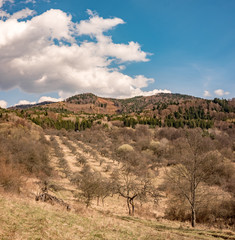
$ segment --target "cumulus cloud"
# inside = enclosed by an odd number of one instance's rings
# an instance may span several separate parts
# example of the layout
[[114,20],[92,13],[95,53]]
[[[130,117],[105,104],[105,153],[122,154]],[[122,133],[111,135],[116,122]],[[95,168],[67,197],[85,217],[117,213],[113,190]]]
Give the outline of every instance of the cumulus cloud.
[[13,0],[0,0],[0,9],[6,2],[10,2],[13,3],[15,1]]
[[225,91],[221,89],[218,89],[213,92],[216,94],[216,95],[221,97],[225,95],[229,95],[230,93],[227,91]]
[[131,96],[131,97],[138,96],[150,96],[155,95],[161,93],[170,93],[172,92],[166,89],[162,90],[163,89],[155,89],[151,91],[142,91],[142,90],[138,88],[134,90]]
[[[133,77],[120,72],[125,68],[125,62],[145,62],[149,61],[147,52],[142,51],[138,43],[132,41],[126,44],[122,43],[117,44],[113,42],[111,36],[106,36],[105,32],[112,29],[118,25],[125,23],[121,18],[111,18],[105,19],[99,16],[95,13],[89,10],[90,18],[77,23],[73,22],[71,16],[60,10],[52,9],[30,19],[18,21],[19,18],[26,17],[34,13],[29,10],[21,11],[5,20],[0,20],[0,89],[6,90],[15,87],[19,87],[24,91],[32,93],[39,93],[57,91],[62,98],[78,93],[91,92],[101,96],[114,97],[128,97],[136,95],[150,94],[140,89],[154,82],[154,79],[139,75]],[[84,41],[78,39],[83,35],[90,36],[89,40]],[[151,93],[156,93],[169,90],[155,90]]]
[[15,105],[15,106],[20,105],[24,105],[35,104],[45,102],[57,102],[65,100],[62,98],[55,98],[48,96],[43,96],[37,101],[31,101],[25,100],[21,100],[16,104]]
[[27,100],[21,100],[16,104],[15,105],[15,106],[19,105],[23,105],[36,104],[36,102],[35,101],[31,102]]
[[209,91],[205,90],[204,93],[204,97],[211,97],[211,95]]
[[4,100],[0,100],[0,107],[3,108],[7,108],[7,102]]
[[55,98],[47,96],[42,96],[38,101],[38,103],[49,101],[50,102],[57,102],[65,100],[62,98]]
[[13,14],[10,18],[15,19],[24,19],[30,16],[32,16],[36,14],[36,13],[35,11],[28,8],[26,8]]
[[4,19],[9,18],[9,16],[11,15],[6,12],[0,9],[0,19]]
[[114,18],[104,19],[101,17],[100,17],[94,12],[88,9],[87,11],[90,16],[91,17],[87,20],[83,20],[78,24],[77,25],[77,30],[79,34],[79,35],[83,35],[98,36],[103,35],[103,31],[104,32],[111,29],[120,24],[124,24],[124,22],[122,19],[118,18]]

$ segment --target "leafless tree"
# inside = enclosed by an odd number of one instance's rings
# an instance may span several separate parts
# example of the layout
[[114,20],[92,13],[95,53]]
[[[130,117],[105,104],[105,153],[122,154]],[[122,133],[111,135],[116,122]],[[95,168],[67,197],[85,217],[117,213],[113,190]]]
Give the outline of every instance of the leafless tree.
[[130,216],[134,216],[135,206],[135,202],[133,201],[137,198],[138,198],[142,200],[146,198],[147,196],[148,195],[156,197],[156,195],[150,179],[151,178],[146,175],[142,174],[142,176],[139,176],[135,174],[132,170],[130,166],[124,166],[118,171],[114,172],[112,177],[114,185],[114,191],[120,195],[122,197],[126,199],[127,203],[128,211]]
[[208,137],[203,137],[201,130],[195,129],[197,130],[187,130],[185,133],[185,137],[175,140],[175,146],[174,156],[177,160],[177,164],[172,167],[171,170],[166,172],[169,184],[173,184],[180,194],[181,193],[190,205],[191,209],[191,223],[192,227],[195,227],[196,221],[196,206],[198,194],[198,188],[200,184],[208,180],[212,176],[215,171],[219,161],[220,154],[214,150],[212,140]]
[[104,199],[110,195],[111,195],[111,184],[108,179],[102,176],[100,172],[95,172],[91,171],[88,165],[85,165],[82,170],[73,180],[77,185],[79,190],[81,190],[81,192],[79,195],[80,199],[83,199],[86,204],[86,207],[90,207],[92,200],[97,199],[97,204],[99,204],[99,200],[101,199],[103,204],[104,204]]

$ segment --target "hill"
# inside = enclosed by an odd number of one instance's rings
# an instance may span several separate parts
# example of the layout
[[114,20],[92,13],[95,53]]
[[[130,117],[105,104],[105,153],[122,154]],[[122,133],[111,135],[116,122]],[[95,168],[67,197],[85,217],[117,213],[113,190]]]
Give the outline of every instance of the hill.
[[212,127],[216,127],[220,129],[234,128],[235,116],[235,99],[229,100],[215,98],[214,100],[208,100],[186,95],[176,94],[159,94],[152,96],[143,97],[143,96],[125,99],[102,98],[90,93],[73,96],[62,102],[52,103],[44,103],[40,105],[24,106],[16,106],[11,110],[17,110],[19,116],[23,116],[31,120],[44,128],[48,128],[82,130],[95,124],[104,124],[128,127],[134,127],[138,124],[148,125],[152,127],[164,127],[185,128],[183,127],[194,128],[199,127],[203,129],[208,129]]
[[[151,110],[158,107],[164,109],[169,105],[178,105],[185,102],[194,100],[199,99],[188,95],[174,94],[167,94],[163,93],[147,97],[139,96],[131,98],[123,99],[105,98],[99,97],[91,93],[86,93],[73,96],[66,99],[65,101],[56,103],[46,102],[41,103],[37,104],[21,105],[14,106],[13,108],[18,109],[26,109],[34,107],[48,105],[45,107],[54,108],[63,108],[76,113],[82,111],[89,113],[97,113],[110,114],[140,112],[147,110]],[[162,103],[164,105],[161,107]]]
[[[10,110],[0,109],[0,214],[2,222],[0,228],[0,239],[81,239],[145,239],[213,239],[217,238],[228,239],[234,239],[234,183],[234,146],[235,136],[233,127],[223,130],[217,128],[201,129],[177,128],[144,124],[137,124],[131,128],[124,125],[130,119],[147,118],[146,113],[138,114],[110,115],[79,113],[70,112],[64,109],[52,109],[40,107],[36,107],[25,110]],[[201,181],[196,195],[197,199],[197,224],[195,229],[189,227],[190,216],[190,205],[185,197],[168,177],[172,170],[179,169],[189,180],[194,153],[200,161],[195,172]],[[209,225],[230,230],[209,229]],[[183,182],[183,187],[188,185],[187,181]],[[175,179],[181,179],[181,175],[177,175]],[[186,192],[191,190],[187,187]],[[79,128],[75,131],[74,127]]]
[[84,108],[84,112],[89,112],[89,109],[85,108],[85,106],[90,105],[89,108],[93,110],[94,113],[99,113],[112,114],[119,113],[124,114],[122,113],[142,112],[146,110],[152,110],[154,106],[157,106],[161,104],[178,104],[184,101],[196,99],[195,97],[185,95],[177,94],[159,94],[152,96],[147,97],[139,96],[131,98],[123,99],[104,98],[98,97],[92,94],[88,93],[89,94],[84,94],[76,95],[65,100],[65,102],[69,104],[73,104],[82,105]]
[[23,104],[17,105],[13,107],[8,108],[10,109],[26,109],[39,106],[47,105],[52,103],[54,103],[50,101],[47,101],[43,102],[35,104]]

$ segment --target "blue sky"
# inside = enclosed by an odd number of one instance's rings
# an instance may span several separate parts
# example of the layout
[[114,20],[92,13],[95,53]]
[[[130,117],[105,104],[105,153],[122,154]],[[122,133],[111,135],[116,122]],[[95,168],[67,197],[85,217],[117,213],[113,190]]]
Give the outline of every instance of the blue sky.
[[18,103],[37,102],[53,98],[62,99],[73,94],[85,92],[92,92],[101,96],[124,97],[129,97],[137,95],[148,95],[163,91],[167,92],[187,94],[207,98],[234,98],[235,88],[235,1],[231,0],[101,0],[52,0],[48,1],[44,0],[0,0],[1,11],[0,30],[0,65],[0,105],[10,106]]

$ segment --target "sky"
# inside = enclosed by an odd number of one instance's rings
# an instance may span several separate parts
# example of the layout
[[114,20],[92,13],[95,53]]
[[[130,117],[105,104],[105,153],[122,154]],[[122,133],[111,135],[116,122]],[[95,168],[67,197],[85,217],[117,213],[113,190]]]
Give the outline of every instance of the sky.
[[153,95],[161,92],[186,94],[209,99],[217,97],[231,99],[235,94],[235,0],[94,0],[0,0],[0,106],[4,108],[18,104],[38,103],[44,101],[59,101],[76,94],[89,92],[105,97],[125,98],[142,95]]

